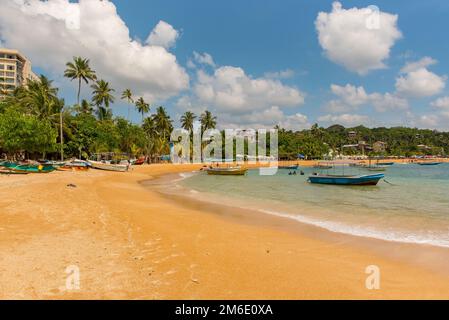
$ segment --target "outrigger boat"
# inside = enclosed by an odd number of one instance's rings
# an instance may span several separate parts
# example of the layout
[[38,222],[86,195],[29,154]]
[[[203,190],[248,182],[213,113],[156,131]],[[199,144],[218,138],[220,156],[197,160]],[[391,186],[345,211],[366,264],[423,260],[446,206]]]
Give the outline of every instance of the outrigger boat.
[[18,165],[14,167],[9,167],[9,169],[17,172],[32,173],[48,173],[52,172],[56,170],[56,168],[50,165],[43,165],[39,164],[41,165]]
[[232,175],[236,176],[241,175],[245,175],[248,169],[243,168],[239,167],[231,167],[223,168],[217,167],[215,168],[210,168],[206,169],[208,175]]
[[129,165],[119,164],[112,164],[107,162],[103,162],[90,160],[89,161],[88,163],[92,166],[90,167],[101,170],[109,171],[124,172],[128,171],[129,167]]

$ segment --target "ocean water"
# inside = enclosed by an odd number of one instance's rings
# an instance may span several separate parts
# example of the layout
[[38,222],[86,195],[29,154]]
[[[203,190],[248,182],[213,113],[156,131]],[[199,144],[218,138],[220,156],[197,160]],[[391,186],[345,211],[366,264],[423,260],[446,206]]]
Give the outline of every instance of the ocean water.
[[[449,247],[449,164],[442,164],[438,166],[421,166],[413,164],[396,164],[385,172],[387,182],[381,180],[377,186],[350,187],[346,186],[316,185],[307,182],[307,177],[317,169],[302,168],[306,175],[289,176],[287,170],[279,170],[277,174],[272,176],[259,176],[259,170],[250,170],[246,176],[209,176],[205,173],[183,175],[176,181],[179,191],[203,200],[257,210],[262,214],[269,214],[291,219],[292,223],[300,222],[314,225],[331,231],[386,240]],[[353,169],[355,174],[366,174],[373,173],[362,169]]]

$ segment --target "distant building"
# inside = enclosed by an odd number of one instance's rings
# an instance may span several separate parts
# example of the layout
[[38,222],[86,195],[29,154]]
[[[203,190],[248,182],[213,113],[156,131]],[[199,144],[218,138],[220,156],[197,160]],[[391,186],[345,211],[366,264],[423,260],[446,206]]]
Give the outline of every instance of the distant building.
[[386,151],[387,143],[386,143],[382,141],[378,141],[373,144],[373,151],[377,153],[381,153]]
[[28,81],[38,79],[38,77],[33,73],[32,68],[31,61],[29,60],[22,54],[19,51],[10,49],[0,48],[0,90],[1,88],[0,96],[13,91],[14,89],[23,85],[26,85]]
[[348,134],[349,139],[355,139],[357,136],[357,132],[355,131],[350,131]]

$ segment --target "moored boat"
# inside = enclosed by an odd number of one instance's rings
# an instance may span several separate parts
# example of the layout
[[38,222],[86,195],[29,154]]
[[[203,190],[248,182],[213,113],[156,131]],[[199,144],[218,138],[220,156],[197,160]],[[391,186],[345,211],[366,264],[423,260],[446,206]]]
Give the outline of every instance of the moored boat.
[[333,175],[317,174],[309,177],[309,183],[320,184],[343,185],[361,186],[372,185],[377,185],[379,181],[385,177],[385,174],[362,175],[356,175],[352,176],[346,175]]
[[299,169],[299,165],[297,164],[295,165],[290,165],[282,166],[278,166],[278,169],[295,170],[298,170]]
[[434,166],[439,165],[442,163],[440,162],[418,162],[418,165],[425,166]]
[[245,175],[248,169],[243,168],[239,167],[231,167],[223,168],[217,167],[215,168],[210,168],[206,169],[208,175],[235,175],[233,176],[240,175]]

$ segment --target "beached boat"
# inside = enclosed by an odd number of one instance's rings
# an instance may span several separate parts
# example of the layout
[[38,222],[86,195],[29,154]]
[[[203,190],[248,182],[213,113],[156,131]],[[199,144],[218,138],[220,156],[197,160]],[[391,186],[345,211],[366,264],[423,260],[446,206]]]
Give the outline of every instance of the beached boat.
[[135,165],[142,165],[144,164],[146,159],[145,157],[142,157],[136,160],[131,164]]
[[103,162],[90,160],[88,163],[89,163],[91,167],[96,169],[108,171],[124,172],[128,171],[129,167],[129,165],[121,164],[112,164],[107,162]]
[[333,175],[317,174],[309,177],[309,183],[320,184],[343,185],[361,186],[372,185],[377,185],[379,181],[385,177],[384,174],[362,175],[356,175],[352,176],[348,175]]
[[208,175],[235,175],[233,176],[240,175],[245,175],[247,171],[247,169],[239,167],[231,167],[223,168],[217,167],[215,168],[210,168],[206,169]]
[[8,167],[9,169],[17,172],[34,173],[50,173],[56,170],[56,168],[51,165],[44,165],[41,164],[37,165],[17,165],[13,167]]
[[442,163],[440,162],[418,162],[418,165],[425,166],[432,166],[439,165]]
[[0,174],[3,175],[25,175],[29,173],[30,172],[23,172],[15,171],[11,169],[7,168],[0,168]]
[[299,165],[297,164],[295,165],[290,165],[282,166],[278,166],[278,169],[295,170],[298,170],[299,169]]
[[57,169],[60,171],[87,171],[90,167],[89,163],[85,161],[81,160],[73,160],[73,161],[65,163],[65,164]]

